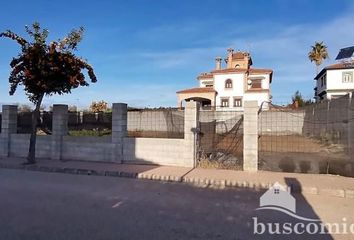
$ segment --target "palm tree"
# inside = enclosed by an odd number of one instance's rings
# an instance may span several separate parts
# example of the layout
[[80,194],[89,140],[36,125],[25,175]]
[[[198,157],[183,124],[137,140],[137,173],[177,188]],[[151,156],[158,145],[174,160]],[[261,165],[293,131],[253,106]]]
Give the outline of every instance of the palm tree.
[[315,62],[316,66],[316,73],[318,74],[319,67],[323,62],[324,60],[329,58],[329,55],[327,50],[327,46],[323,42],[315,42],[315,46],[311,46],[311,50],[308,54],[308,57],[311,62]]

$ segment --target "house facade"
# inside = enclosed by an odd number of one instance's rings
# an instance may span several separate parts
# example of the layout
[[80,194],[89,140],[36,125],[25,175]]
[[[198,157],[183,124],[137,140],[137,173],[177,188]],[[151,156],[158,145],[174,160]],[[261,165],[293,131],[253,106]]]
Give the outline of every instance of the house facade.
[[314,97],[316,101],[329,100],[337,98],[345,95],[349,93],[354,91],[354,46],[341,49],[336,59],[342,61],[332,65],[330,65],[324,68],[316,75],[315,80]]
[[345,95],[349,93],[354,91],[354,61],[345,63],[339,63],[328,66],[321,70],[321,71],[315,78],[315,82],[316,80],[314,91],[315,91],[314,96],[317,101],[334,99]]
[[270,92],[270,86],[272,79],[273,71],[270,69],[252,68],[253,62],[249,52],[234,51],[233,49],[228,49],[228,56],[224,59],[225,65],[223,67],[223,60],[220,56],[215,59],[216,63],[215,69],[213,71],[200,74],[197,78],[199,87],[182,90],[177,92],[178,103],[178,107],[182,107],[184,101],[189,101],[191,100],[200,102],[203,107],[215,107],[219,109],[231,109],[243,111],[243,101],[255,100],[258,101],[258,105],[266,109],[268,108],[268,103],[271,97]]

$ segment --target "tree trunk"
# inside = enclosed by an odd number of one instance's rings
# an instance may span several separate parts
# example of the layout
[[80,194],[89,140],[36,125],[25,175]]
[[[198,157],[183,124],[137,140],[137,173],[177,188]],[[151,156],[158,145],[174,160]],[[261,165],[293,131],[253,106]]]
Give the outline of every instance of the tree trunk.
[[35,155],[36,149],[35,150],[36,142],[36,137],[38,122],[38,120],[40,116],[40,107],[42,102],[43,96],[44,95],[40,96],[37,103],[36,104],[35,110],[32,113],[32,126],[30,139],[29,150],[27,158],[27,162],[28,164],[32,164],[36,163]]

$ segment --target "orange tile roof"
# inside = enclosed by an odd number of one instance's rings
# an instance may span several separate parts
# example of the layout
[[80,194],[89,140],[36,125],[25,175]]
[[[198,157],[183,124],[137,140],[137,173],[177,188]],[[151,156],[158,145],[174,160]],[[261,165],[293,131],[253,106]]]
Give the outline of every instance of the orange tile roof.
[[[247,69],[245,68],[228,68],[224,69],[218,70],[213,70],[211,73],[215,74],[220,73],[243,73],[247,72]],[[269,69],[252,68],[248,69],[248,70],[250,74],[264,74],[273,73],[273,70]]]
[[[214,74],[231,73],[246,73],[248,69],[244,68],[225,68],[227,69],[214,70],[209,73],[205,73],[201,74],[196,78],[199,80],[208,79],[212,78]],[[273,70],[271,69],[252,68],[251,68],[249,68],[248,71],[250,75],[255,74],[270,74],[270,84],[272,81]]]
[[264,69],[250,68],[249,70],[250,74],[254,73],[255,74],[270,74],[268,73],[272,74],[273,72],[273,70],[271,69]]
[[354,61],[352,61],[348,63],[338,63],[330,65],[322,69],[319,74],[318,73],[316,77],[314,78],[317,79],[327,70],[345,69],[354,69]]
[[213,74],[209,73],[204,74],[206,73],[202,74],[200,74],[197,78],[198,80],[205,79],[209,79],[213,78]]
[[192,88],[179,91],[176,93],[216,93],[216,91],[211,87],[200,87],[198,88]]

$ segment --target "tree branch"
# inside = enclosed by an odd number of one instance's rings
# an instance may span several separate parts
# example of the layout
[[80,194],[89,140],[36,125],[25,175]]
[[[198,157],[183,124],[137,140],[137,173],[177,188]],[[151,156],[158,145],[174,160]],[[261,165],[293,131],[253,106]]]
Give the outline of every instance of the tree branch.
[[25,47],[28,43],[25,39],[16,34],[9,30],[6,31],[2,33],[0,33],[0,37],[4,37],[9,38],[16,41],[18,43],[23,47]]

